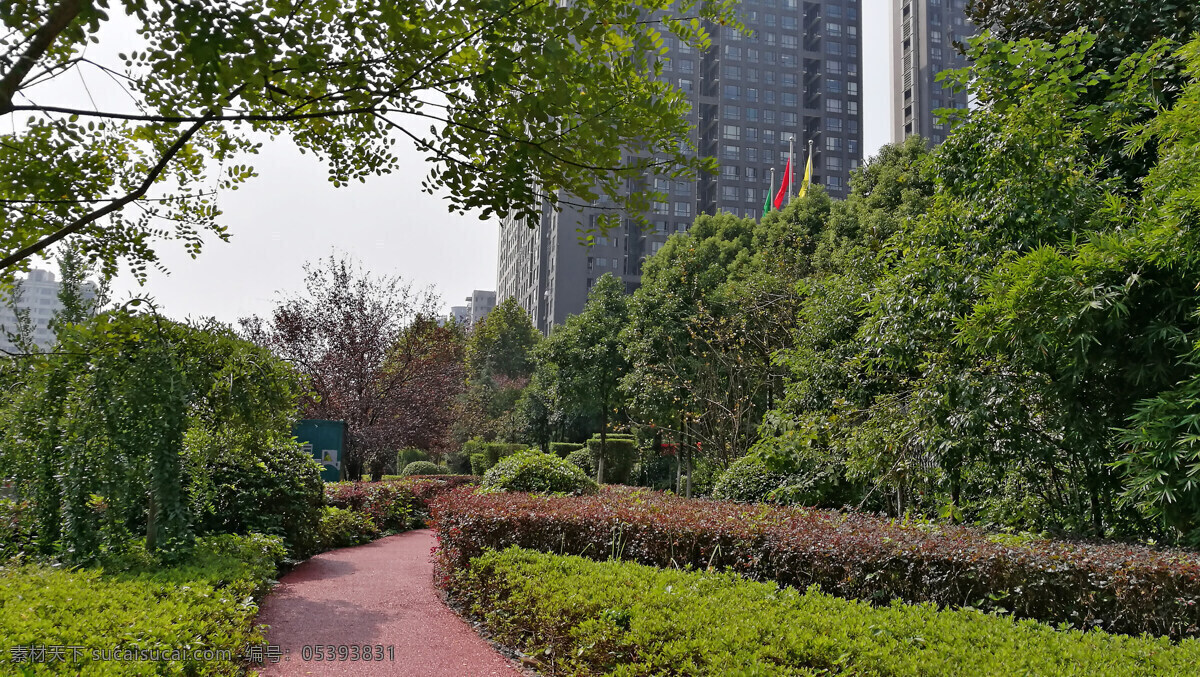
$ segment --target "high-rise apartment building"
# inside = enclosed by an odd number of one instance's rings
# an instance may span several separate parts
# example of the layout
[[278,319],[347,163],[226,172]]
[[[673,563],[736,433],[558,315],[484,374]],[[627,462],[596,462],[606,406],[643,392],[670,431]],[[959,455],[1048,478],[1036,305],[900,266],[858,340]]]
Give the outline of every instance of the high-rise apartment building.
[[814,183],[821,183],[835,198],[847,195],[849,175],[861,162],[861,31],[860,0],[742,0],[739,12],[748,33],[711,25],[712,47],[701,53],[669,37],[663,76],[688,94],[692,105],[693,141],[700,154],[718,159],[719,172],[688,182],[650,175],[628,180],[627,190],[651,186],[667,198],[654,204],[643,228],[630,217],[588,246],[581,242],[578,229],[594,226],[606,203],[555,213],[547,208],[535,224],[509,219],[501,224],[497,289],[500,298],[516,297],[543,333],[582,309],[590,286],[606,272],[623,280],[630,292],[638,286],[643,261],[660,249],[670,235],[686,231],[698,213],[730,212],[743,217],[759,217],[766,195],[781,183],[790,142],[794,140],[793,184],[802,180],[809,141],[813,150]]
[[473,290],[472,295],[466,298],[470,314],[470,321],[472,325],[476,324],[481,321],[495,308],[497,300],[497,295],[495,291]]
[[[14,305],[9,298],[0,303],[0,350],[14,352],[15,346],[8,340],[7,332],[18,333],[18,321],[13,306],[19,309],[28,311],[33,341],[42,351],[51,348],[57,340],[49,325],[50,321],[61,308],[62,304],[58,297],[61,283],[57,281],[54,274],[46,270],[32,269],[20,284],[20,298]],[[88,300],[95,298],[97,290],[94,284],[86,282],[80,292],[81,297]]]
[[954,43],[963,43],[974,31],[964,13],[966,0],[893,0],[893,141],[900,141],[915,134],[930,140],[934,145],[942,143],[949,131],[948,126],[937,121],[933,111],[943,108],[967,108],[967,96],[965,92],[954,93],[935,78],[943,70],[965,67],[966,62]]

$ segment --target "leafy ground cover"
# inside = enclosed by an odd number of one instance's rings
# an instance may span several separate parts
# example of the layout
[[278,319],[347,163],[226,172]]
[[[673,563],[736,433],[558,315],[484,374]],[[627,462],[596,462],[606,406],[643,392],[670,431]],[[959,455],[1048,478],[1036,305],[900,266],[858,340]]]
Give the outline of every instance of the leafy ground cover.
[[1080,628],[1181,637],[1200,635],[1200,559],[1192,552],[1118,544],[1098,544],[1006,537],[963,526],[942,526],[885,519],[863,514],[685,499],[661,493],[606,488],[597,496],[551,497],[528,494],[477,494],[466,491],[449,492],[433,504],[433,517],[442,542],[441,569],[443,576],[466,567],[470,558],[513,545],[549,553],[580,555],[600,559],[615,557],[661,567],[686,566],[725,568],[757,580],[770,580],[802,590],[815,583],[830,594],[884,605],[896,599],[945,607],[971,607]]
[[[106,562],[103,567],[77,569],[33,564],[18,564],[0,568],[0,645],[5,653],[0,660],[19,674],[143,675],[148,669],[163,675],[215,675],[243,673],[248,647],[262,647],[265,642],[254,622],[258,602],[274,578],[285,551],[280,537],[224,535],[200,538],[188,558],[176,566],[164,567],[142,549]],[[160,652],[175,659],[150,661],[151,652]],[[183,657],[180,651],[214,653]],[[38,663],[32,660],[37,651],[43,652]]]
[[813,587],[805,591],[741,579],[737,574],[655,568],[627,562],[602,562],[512,548],[482,555],[447,580],[448,591],[468,615],[483,623],[499,641],[536,658],[545,673],[571,675],[651,675],[676,674],[803,675],[838,673],[886,675],[968,674],[985,675],[1192,675],[1200,658],[1200,642],[1190,639],[1175,645],[1165,638],[1135,637],[1054,628],[1034,621],[1018,621],[970,610],[939,610],[930,605],[893,604],[881,607],[834,597]]

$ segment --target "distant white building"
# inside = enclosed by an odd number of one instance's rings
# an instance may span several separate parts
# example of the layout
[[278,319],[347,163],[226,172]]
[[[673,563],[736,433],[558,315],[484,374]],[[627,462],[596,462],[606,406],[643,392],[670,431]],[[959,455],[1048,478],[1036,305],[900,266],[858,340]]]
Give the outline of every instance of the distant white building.
[[470,323],[470,308],[467,306],[452,306],[448,317],[460,326],[464,326]]
[[464,299],[469,303],[470,317],[470,323],[473,325],[481,321],[496,305],[497,293],[493,291],[473,290],[472,295]]
[[[33,340],[38,347],[44,350],[51,348],[55,343],[56,339],[49,325],[50,321],[62,307],[58,297],[61,284],[51,272],[33,268],[24,281],[20,281],[20,298],[16,306],[21,309],[27,309],[33,330]],[[16,347],[8,341],[7,332],[16,332],[18,327],[17,318],[9,299],[5,298],[0,305],[0,349],[12,352]],[[80,294],[86,299],[95,299],[96,287],[91,282],[86,282]]]

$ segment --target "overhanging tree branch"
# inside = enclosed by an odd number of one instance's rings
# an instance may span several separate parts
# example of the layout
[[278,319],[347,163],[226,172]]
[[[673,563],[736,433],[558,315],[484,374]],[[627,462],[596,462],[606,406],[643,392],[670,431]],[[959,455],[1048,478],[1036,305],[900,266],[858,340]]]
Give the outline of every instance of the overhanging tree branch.
[[51,234],[7,256],[0,260],[0,270],[6,269],[27,258],[42,251],[66,237],[80,231],[85,227],[103,217],[120,209],[144,196],[159,177],[173,158],[182,150],[195,133],[212,120],[201,118],[195,122],[168,148],[137,189],[123,197],[115,200],[102,208],[79,218]]
[[56,37],[64,31],[81,11],[81,0],[61,0],[50,12],[44,25],[35,32],[26,51],[19,57],[11,70],[0,79],[0,115],[13,111],[12,99],[28,73],[49,48]]

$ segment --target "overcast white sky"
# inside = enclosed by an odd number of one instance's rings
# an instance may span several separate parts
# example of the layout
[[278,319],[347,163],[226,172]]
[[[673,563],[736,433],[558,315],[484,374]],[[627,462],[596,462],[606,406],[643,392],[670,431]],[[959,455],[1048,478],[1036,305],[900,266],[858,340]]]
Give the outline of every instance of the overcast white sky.
[[[398,274],[420,286],[432,285],[441,294],[445,308],[458,304],[474,289],[495,289],[498,221],[448,213],[444,199],[421,192],[420,183],[429,167],[415,150],[399,172],[341,189],[329,185],[324,168],[313,156],[300,155],[286,139],[266,146],[252,162],[260,175],[238,190],[221,195],[220,204],[232,236],[230,242],[209,241],[199,259],[190,259],[178,244],[167,243],[158,249],[169,274],[152,272],[143,288],[126,275],[115,282],[116,299],[149,293],[165,315],[178,318],[212,316],[229,323],[249,314],[268,314],[280,292],[292,293],[302,289],[302,263],[322,257],[336,250],[351,254],[372,272]],[[890,98],[889,54],[891,33],[887,30],[889,0],[862,0],[863,34],[864,151],[868,157],[889,140]]]

